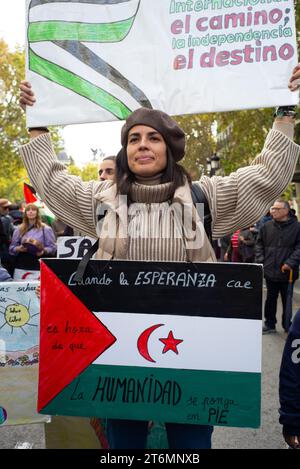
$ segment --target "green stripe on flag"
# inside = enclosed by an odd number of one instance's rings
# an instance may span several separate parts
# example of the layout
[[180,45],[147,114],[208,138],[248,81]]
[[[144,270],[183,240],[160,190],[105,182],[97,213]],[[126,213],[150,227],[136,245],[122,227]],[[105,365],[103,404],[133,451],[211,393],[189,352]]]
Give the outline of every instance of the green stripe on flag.
[[68,22],[58,21],[34,22],[29,24],[28,31],[28,36],[29,42],[33,42],[57,40],[74,40],[84,42],[115,42],[122,41],[132,26],[135,16],[121,21],[109,23],[101,23],[103,24],[91,23]]
[[119,119],[122,120],[126,119],[132,112],[127,106],[118,99],[104,90],[73,73],[49,61],[38,56],[30,48],[29,53],[29,67],[31,71],[35,72],[44,77],[71,90],[97,104],[110,112]]
[[257,428],[260,424],[260,409],[261,373],[255,373],[192,370],[96,365],[91,365],[71,383],[43,409],[41,413],[53,415],[61,415],[96,416],[102,417],[187,423],[194,424],[208,424],[220,426],[245,427]]

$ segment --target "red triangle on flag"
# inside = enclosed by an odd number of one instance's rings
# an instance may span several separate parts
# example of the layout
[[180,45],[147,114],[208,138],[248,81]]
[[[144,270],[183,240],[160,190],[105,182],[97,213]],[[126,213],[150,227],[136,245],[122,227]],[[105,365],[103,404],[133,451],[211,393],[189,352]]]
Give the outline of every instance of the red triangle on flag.
[[33,187],[26,183],[24,183],[23,186],[24,197],[26,204],[33,203],[37,201],[38,200],[36,196],[35,195],[35,191]]
[[41,262],[41,282],[42,286],[41,293],[40,340],[39,371],[38,411],[40,411],[60,392],[96,359],[117,340],[111,333],[96,317],[70,290],[52,271],[45,263]]

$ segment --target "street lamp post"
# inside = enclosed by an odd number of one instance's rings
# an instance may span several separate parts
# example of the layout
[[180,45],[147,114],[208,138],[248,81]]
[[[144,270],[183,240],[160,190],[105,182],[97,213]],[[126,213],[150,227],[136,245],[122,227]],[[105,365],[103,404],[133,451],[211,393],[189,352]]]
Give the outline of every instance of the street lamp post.
[[211,160],[209,156],[206,160],[206,165],[207,173],[210,177],[211,175]]
[[207,174],[211,177],[216,174],[216,173],[220,168],[220,159],[216,153],[215,152],[212,156],[207,158],[206,160],[207,170]]

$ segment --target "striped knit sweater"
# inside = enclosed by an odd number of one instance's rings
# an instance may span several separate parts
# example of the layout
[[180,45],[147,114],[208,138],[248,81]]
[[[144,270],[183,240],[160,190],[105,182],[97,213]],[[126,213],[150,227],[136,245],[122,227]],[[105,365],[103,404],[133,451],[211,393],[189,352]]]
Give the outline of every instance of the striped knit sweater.
[[[204,176],[200,179],[199,183],[209,202],[212,216],[212,233],[214,238],[251,225],[266,213],[273,201],[280,196],[293,176],[300,148],[281,132],[290,133],[292,126],[286,130],[273,128],[268,135],[263,150],[250,166],[240,169],[226,177],[215,176],[211,178]],[[96,237],[97,210],[102,193],[110,193],[112,181],[100,182],[96,181],[84,182],[78,177],[69,175],[64,167],[57,159],[54,153],[49,134],[42,134],[21,148],[21,153],[31,181],[40,196],[57,217],[69,225],[88,235]],[[163,225],[164,218],[161,214],[156,223],[148,224],[148,235],[133,241],[129,232],[129,240],[126,250],[128,259],[169,260],[181,261],[186,260],[185,249],[180,237],[174,235],[181,227],[175,223],[171,230],[171,235],[166,243],[162,234],[168,227]],[[168,185],[149,185],[135,184],[134,192],[136,201],[146,204],[169,204]],[[139,225],[146,220],[142,213],[134,217],[133,225],[129,223],[130,229],[135,229],[135,223]],[[160,215],[167,205],[163,205],[160,211]],[[207,254],[207,261],[211,259]]]

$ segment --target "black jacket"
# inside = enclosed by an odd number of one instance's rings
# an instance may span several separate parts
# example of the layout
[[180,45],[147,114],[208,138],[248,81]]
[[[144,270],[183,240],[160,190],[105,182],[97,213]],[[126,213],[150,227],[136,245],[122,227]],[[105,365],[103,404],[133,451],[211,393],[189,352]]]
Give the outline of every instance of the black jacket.
[[255,250],[255,262],[263,264],[264,268],[264,276],[273,281],[288,281],[289,277],[289,272],[282,273],[281,268],[284,263],[288,264],[294,271],[293,280],[297,279],[299,275],[300,251],[300,224],[295,216],[291,215],[287,221],[283,222],[276,222],[272,220],[265,223],[259,232],[256,243]]
[[279,411],[280,415],[279,421],[283,426],[283,433],[287,435],[300,435],[300,310],[298,310],[295,316],[289,332],[283,353],[280,371],[279,382],[279,389],[280,407]]
[[8,229],[6,221],[4,217],[0,217],[0,257],[1,259],[1,254],[6,250],[8,249],[9,243]]

